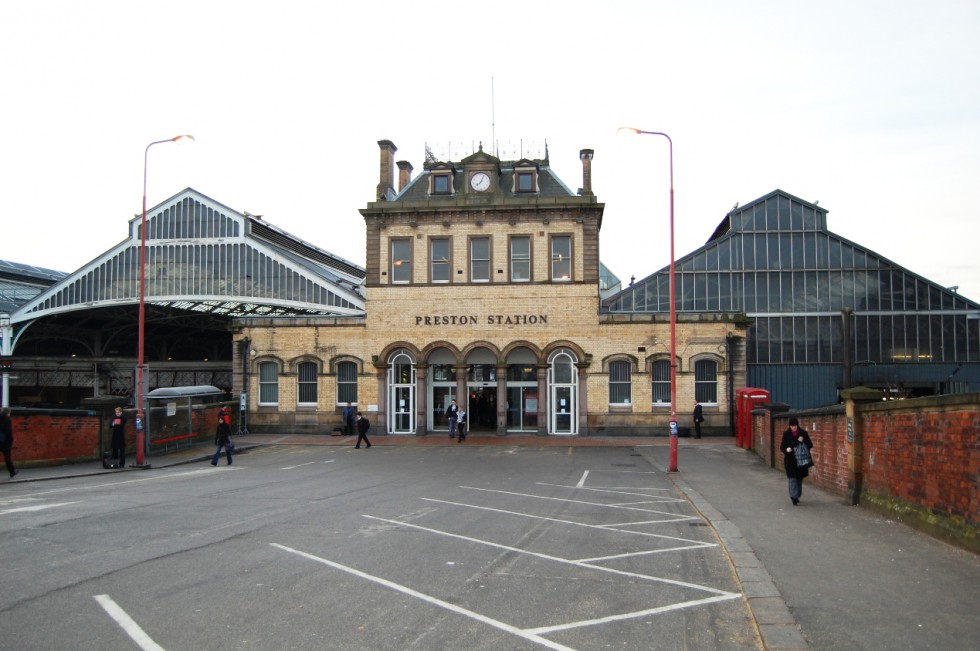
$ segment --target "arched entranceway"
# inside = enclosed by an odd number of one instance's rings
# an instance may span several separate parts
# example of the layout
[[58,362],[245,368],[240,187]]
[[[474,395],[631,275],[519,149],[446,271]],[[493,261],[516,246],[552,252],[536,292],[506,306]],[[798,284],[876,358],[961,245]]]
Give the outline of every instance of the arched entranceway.
[[452,351],[445,349],[439,349],[431,353],[427,359],[428,367],[426,380],[428,412],[426,422],[426,429],[430,432],[448,432],[449,428],[445,413],[452,400],[458,400],[457,376],[455,362],[455,356]]
[[548,358],[548,391],[549,395],[548,416],[549,425],[547,433],[558,435],[577,435],[579,426],[578,417],[578,388],[577,357],[573,351],[567,348],[559,348],[551,353]]
[[497,397],[497,379],[496,356],[489,349],[479,348],[468,353],[465,363],[467,367],[466,372],[466,383],[467,397],[464,407],[467,411],[467,427],[469,432],[481,432],[496,431]]
[[388,418],[387,429],[389,434],[416,434],[416,421],[415,415],[416,393],[415,359],[407,350],[399,350],[392,353],[388,361]]
[[511,432],[538,432],[538,410],[540,398],[539,393],[537,356],[528,348],[519,348],[510,352],[507,357],[506,406],[506,431]]

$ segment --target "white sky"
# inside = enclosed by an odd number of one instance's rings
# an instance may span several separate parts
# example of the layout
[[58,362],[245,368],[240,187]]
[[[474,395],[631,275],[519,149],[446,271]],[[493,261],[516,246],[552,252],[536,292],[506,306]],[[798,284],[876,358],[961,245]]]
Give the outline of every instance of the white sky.
[[250,212],[315,245],[364,265],[364,223],[357,211],[375,198],[381,138],[397,144],[396,160],[407,160],[421,173],[425,144],[489,142],[493,136],[504,146],[548,140],[552,167],[573,191],[583,185],[578,150],[594,148],[593,189],[605,205],[600,258],[624,283],[647,276],[668,263],[668,148],[663,137],[614,135],[624,125],[669,133],[674,142],[677,257],[701,246],[736,201],[743,205],[778,188],[827,208],[829,229],[973,300],[980,300],[980,219],[980,3],[973,1],[653,1],[341,2],[48,0],[0,3],[0,118],[0,185],[5,209],[0,228],[0,258],[71,272],[127,237],[127,220],[141,211],[144,149],[148,143],[185,133],[196,136],[196,145],[155,145],[149,154],[149,208],[189,186],[236,210]]

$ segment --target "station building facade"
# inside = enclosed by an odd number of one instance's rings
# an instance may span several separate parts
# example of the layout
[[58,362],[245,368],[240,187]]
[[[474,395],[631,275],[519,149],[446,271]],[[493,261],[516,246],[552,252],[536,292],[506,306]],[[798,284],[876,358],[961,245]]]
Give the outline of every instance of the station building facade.
[[471,432],[561,435],[666,434],[670,412],[670,364],[676,364],[677,414],[681,426],[689,425],[696,398],[702,403],[707,426],[728,430],[731,388],[744,386],[746,319],[733,310],[681,315],[677,324],[677,359],[671,360],[667,313],[600,313],[600,289],[609,284],[599,260],[603,208],[591,187],[592,150],[581,150],[582,187],[574,193],[552,171],[547,156],[507,161],[479,149],[455,163],[427,156],[422,172],[412,179],[412,164],[395,160],[396,146],[380,140],[379,182],[375,200],[360,211],[366,228],[364,314],[349,316],[241,317],[233,323],[236,384],[247,394],[250,431],[326,431],[339,424],[339,413],[349,401],[368,416],[377,430],[396,435],[437,434],[449,430],[444,411],[453,399],[467,411]]

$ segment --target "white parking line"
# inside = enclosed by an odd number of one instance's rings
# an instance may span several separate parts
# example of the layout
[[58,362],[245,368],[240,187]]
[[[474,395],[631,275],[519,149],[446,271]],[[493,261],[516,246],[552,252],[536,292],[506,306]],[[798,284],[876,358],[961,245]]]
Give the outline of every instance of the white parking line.
[[587,620],[533,629],[524,629],[524,632],[531,634],[542,634],[600,624],[627,620],[697,606],[740,598],[740,594],[730,593],[723,595],[673,604],[666,606],[628,613],[608,616],[591,620]]
[[[637,492],[631,492],[637,490],[664,491],[671,491],[667,488],[662,489],[656,488],[639,489],[633,488],[601,487],[586,487],[578,485],[574,486],[541,482],[537,482],[536,485],[557,487],[605,493],[611,493],[644,497],[656,497],[647,493]],[[666,497],[661,501],[670,502],[684,502],[684,499]]]
[[[529,518],[555,522],[578,526],[643,536],[674,540],[691,543],[694,547],[715,546],[714,544],[709,544],[698,541],[683,538],[626,529],[614,528],[614,525],[596,525],[561,519],[535,515],[483,506],[422,497],[422,500],[477,509]],[[678,520],[658,520],[653,523],[664,523],[673,522]]]
[[32,512],[79,503],[78,501],[73,501],[71,502],[36,505],[21,507],[0,511],[0,515],[23,512]]
[[310,465],[313,465],[318,462],[312,461],[310,462],[299,464],[294,466],[281,468],[281,470],[290,470]]
[[273,547],[354,575],[453,612],[469,617],[498,629],[557,651],[575,651],[572,648],[553,642],[533,633],[528,633],[518,628],[472,611],[393,582],[317,556],[276,543],[270,543]]
[[30,493],[32,497],[48,495],[66,492],[76,492],[82,489],[87,490],[105,488],[113,488],[128,484],[139,483],[189,477],[208,474],[218,471],[223,472],[241,470],[240,466],[233,467],[225,466],[218,469],[212,467],[184,472],[153,474],[145,478],[126,480],[83,486],[73,486]]
[[589,470],[585,470],[583,474],[577,485],[579,488],[583,487],[586,480],[589,474]]
[[95,595],[94,598],[102,607],[120,626],[140,648],[149,651],[165,651],[162,647],[152,640],[132,618],[107,595]]
[[625,571],[598,565],[593,565],[587,562],[567,559],[539,552],[535,552],[502,544],[409,523],[372,516],[364,515],[363,517],[462,540],[556,562],[618,575],[704,591],[720,595],[740,597],[741,593],[732,593],[702,585],[677,580]]
[[545,500],[558,501],[583,505],[639,511],[647,513],[655,513],[674,517],[669,521],[692,520],[697,518],[693,516],[679,516],[678,514],[650,509],[646,509],[628,506],[622,506],[614,504],[597,503],[580,500],[576,500],[565,498],[535,495],[498,490],[464,486],[459,487],[464,489],[523,497],[527,497]]

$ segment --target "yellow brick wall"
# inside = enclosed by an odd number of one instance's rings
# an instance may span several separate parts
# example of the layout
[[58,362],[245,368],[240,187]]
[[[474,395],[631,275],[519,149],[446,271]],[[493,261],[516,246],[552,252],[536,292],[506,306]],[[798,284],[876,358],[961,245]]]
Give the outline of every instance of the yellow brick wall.
[[[580,424],[580,429],[626,428],[654,433],[665,431],[669,406],[652,405],[647,360],[669,355],[669,325],[665,320],[652,323],[600,323],[595,310],[597,303],[586,285],[533,285],[518,287],[507,285],[493,290],[494,300],[487,299],[487,287],[444,288],[454,296],[426,312],[420,307],[433,301],[434,288],[397,287],[372,290],[388,308],[371,310],[360,325],[317,324],[315,318],[244,329],[240,336],[248,336],[257,354],[252,363],[251,404],[258,404],[258,363],[274,359],[283,362],[278,407],[262,407],[261,412],[287,414],[311,410],[297,407],[295,363],[315,358],[321,362],[316,423],[322,430],[341,423],[336,398],[336,377],[331,374],[330,362],[338,357],[360,359],[362,372],[359,378],[359,407],[383,404],[378,377],[385,370],[376,368],[372,360],[397,341],[420,351],[439,341],[461,351],[476,343],[501,351],[515,340],[527,342],[541,352],[557,342],[571,342],[581,349],[588,367],[583,372],[587,416]],[[728,322],[678,323],[677,413],[680,426],[688,427],[694,403],[693,360],[701,358],[715,359],[718,365],[717,405],[705,406],[706,427],[727,426],[727,363],[724,346],[725,335],[738,329]],[[608,359],[628,359],[634,362],[631,406],[609,407],[607,365]],[[546,315],[547,324],[512,326],[487,324],[488,317],[504,318],[508,315]],[[451,326],[417,324],[424,317],[474,317],[478,323]]]

